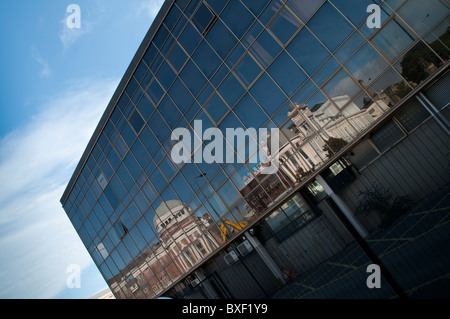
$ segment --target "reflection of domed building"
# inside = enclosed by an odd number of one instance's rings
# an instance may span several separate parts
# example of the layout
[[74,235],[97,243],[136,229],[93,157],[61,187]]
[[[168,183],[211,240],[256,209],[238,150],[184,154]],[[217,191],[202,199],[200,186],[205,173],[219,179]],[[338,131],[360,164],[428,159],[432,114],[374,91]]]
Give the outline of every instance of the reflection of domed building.
[[214,223],[210,223],[205,217],[199,217],[193,214],[190,208],[177,199],[161,203],[155,211],[153,222],[158,234],[159,240],[136,258],[132,268],[127,275],[122,277],[121,286],[126,285],[129,289],[122,289],[122,291],[132,291],[135,295],[142,293],[148,297],[155,296],[198,263],[219,246],[220,238],[220,231]]

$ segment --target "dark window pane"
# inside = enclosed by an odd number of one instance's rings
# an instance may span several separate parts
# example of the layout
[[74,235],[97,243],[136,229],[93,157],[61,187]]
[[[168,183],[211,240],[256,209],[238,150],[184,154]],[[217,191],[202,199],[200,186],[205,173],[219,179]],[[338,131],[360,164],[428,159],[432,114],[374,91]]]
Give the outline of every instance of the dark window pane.
[[263,31],[256,41],[253,44],[250,49],[250,51],[256,59],[263,67],[267,67],[273,60],[278,54],[282,48],[269,32]]
[[245,91],[243,87],[240,83],[232,73],[230,73],[226,78],[221,85],[218,90],[230,107],[233,107],[234,105],[238,100],[244,93]]
[[223,116],[228,110],[228,108],[224,102],[222,100],[216,93],[211,99],[205,106],[205,109],[215,122],[217,123]]
[[289,96],[293,94],[296,89],[307,80],[307,76],[300,68],[291,58],[286,52],[283,52],[270,67],[268,70],[268,72],[281,87],[285,92]]
[[218,20],[209,32],[206,38],[216,51],[222,59],[225,59],[231,51],[235,45],[237,41],[236,37],[232,34],[222,22],[222,21]]
[[169,97],[170,96],[166,96],[162,101],[159,106],[158,110],[164,119],[165,119],[168,124],[170,128],[174,128],[175,126],[181,118],[181,114],[176,107]]
[[270,25],[269,28],[275,35],[279,39],[282,44],[286,44],[287,41],[291,38],[294,33],[299,27],[302,23],[296,19],[285,7],[278,15]]
[[334,7],[330,3],[325,3],[320,9],[308,23],[308,25],[314,34],[333,52],[350,34],[354,29]]
[[385,151],[393,145],[403,137],[405,136],[405,133],[399,128],[395,122],[390,121],[374,134],[371,137],[371,139],[377,147],[382,154]]
[[159,81],[163,87],[164,87],[167,91],[174,80],[176,76],[175,72],[173,70],[166,61],[164,61],[161,67],[156,75]]
[[175,44],[175,45],[172,51],[168,57],[168,58],[170,62],[177,72],[179,72],[186,61],[187,60],[187,56],[186,54],[178,44]]
[[186,64],[186,65],[182,72],[181,73],[181,77],[194,96],[197,96],[203,87],[205,85],[206,81],[205,77],[203,75],[191,60]]
[[255,98],[266,111],[270,116],[285,102],[287,98],[265,72],[255,84],[250,91]]
[[395,116],[406,130],[410,132],[430,116],[430,113],[422,106],[418,100],[412,99],[408,104],[402,107],[395,115]]
[[171,88],[169,92],[169,94],[172,98],[172,99],[178,107],[182,112],[185,112],[191,104],[194,99],[190,92],[189,91],[183,83],[178,79],[177,79]]
[[303,28],[288,46],[287,49],[308,74],[312,74],[326,59],[330,55],[326,50],[311,33],[310,31],[305,28]]
[[149,95],[151,100],[154,104],[155,106],[158,104],[164,93],[164,92],[160,84],[155,80],[154,80],[147,91],[148,95]]
[[248,53],[242,60],[239,64],[234,70],[244,83],[245,85],[250,86],[250,85],[255,79],[258,76],[261,71],[261,69],[251,56]]
[[205,4],[202,3],[197,10],[194,15],[192,19],[193,22],[195,26],[196,26],[200,33],[204,34],[205,33],[212,22],[214,18],[214,15]]
[[144,124],[144,121],[138,111],[135,111],[131,116],[129,120],[132,126],[136,132],[137,134],[141,130]]
[[191,23],[187,23],[186,27],[180,37],[179,40],[180,43],[188,54],[191,55],[194,50],[195,49],[202,38],[198,31],[197,30]]
[[203,41],[199,46],[194,54],[192,58],[197,64],[206,76],[208,78],[210,78],[221,64],[221,60],[206,41]]
[[250,26],[254,19],[250,12],[238,1],[230,1],[225,9],[222,13],[221,17],[225,22],[231,29],[235,35],[239,38],[241,38],[245,32]]

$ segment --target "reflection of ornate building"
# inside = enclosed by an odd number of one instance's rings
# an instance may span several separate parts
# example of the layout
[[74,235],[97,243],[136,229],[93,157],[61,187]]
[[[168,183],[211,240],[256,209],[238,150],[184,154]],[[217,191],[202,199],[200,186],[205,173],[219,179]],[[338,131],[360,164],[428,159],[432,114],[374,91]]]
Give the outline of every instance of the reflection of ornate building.
[[154,297],[164,289],[202,260],[219,246],[220,238],[220,232],[216,225],[203,216],[200,218],[192,214],[190,208],[178,200],[170,200],[160,205],[156,210],[153,222],[159,236],[159,241],[147,249],[140,255],[135,258],[126,275],[120,275],[112,281],[118,282],[121,289],[117,289],[115,293],[120,294],[120,290],[125,293],[143,294],[143,297]]

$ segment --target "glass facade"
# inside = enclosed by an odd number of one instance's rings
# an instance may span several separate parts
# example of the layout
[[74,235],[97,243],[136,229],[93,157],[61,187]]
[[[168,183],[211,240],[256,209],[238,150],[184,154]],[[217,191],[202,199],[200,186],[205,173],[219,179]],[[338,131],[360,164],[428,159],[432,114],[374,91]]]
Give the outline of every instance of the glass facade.
[[[262,218],[279,243],[318,215],[301,196],[294,196],[276,210],[268,213],[273,202],[332,163],[329,159],[365,134],[418,85],[443,67],[449,56],[448,5],[444,1],[360,0],[258,0],[179,0],[166,2],[167,9],[151,40],[147,44],[144,53],[96,139],[63,202],[63,207],[97,266],[117,297],[157,297],[203,261]],[[246,145],[234,148],[227,162],[199,162],[194,160],[197,153],[207,151],[209,140],[194,132],[194,123],[200,119],[204,128],[218,128],[223,132],[228,128],[279,128],[281,136],[279,153],[280,167],[275,175],[259,175],[260,165]],[[421,123],[429,115],[419,103],[415,103],[409,112],[397,112],[396,117],[359,144],[343,162],[363,168]],[[185,128],[192,135],[192,162],[177,164],[171,159],[171,150],[177,142],[171,135],[175,128]],[[381,28],[368,28],[366,6],[380,4]],[[320,197],[317,185],[307,184]]]

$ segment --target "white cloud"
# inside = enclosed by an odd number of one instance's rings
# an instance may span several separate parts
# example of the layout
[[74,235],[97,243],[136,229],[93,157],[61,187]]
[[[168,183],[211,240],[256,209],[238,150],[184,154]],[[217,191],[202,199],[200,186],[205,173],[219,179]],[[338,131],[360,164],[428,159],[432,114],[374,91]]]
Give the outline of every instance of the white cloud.
[[155,18],[162,6],[164,2],[164,0],[145,0],[138,3],[137,8],[136,14],[138,18],[140,17],[142,12],[143,12],[152,20]]
[[82,36],[91,32],[93,28],[93,23],[89,21],[83,16],[80,20],[80,28],[69,28],[67,24],[67,20],[70,15],[66,13],[66,17],[60,21],[62,28],[59,34],[59,38],[63,45],[64,49],[68,49],[72,45]]
[[0,253],[2,257],[0,263],[0,298],[53,298],[66,287],[67,265],[78,264],[83,269],[93,263],[60,205],[59,200],[93,132],[117,85],[118,80],[107,80],[96,83],[88,81],[49,101],[35,117],[26,125],[4,137],[0,142]]
[[37,63],[41,65],[42,68],[39,76],[41,77],[39,78],[46,78],[50,76],[51,72],[51,70],[47,61],[42,58],[40,54],[35,47],[32,47],[31,50],[31,56]]

